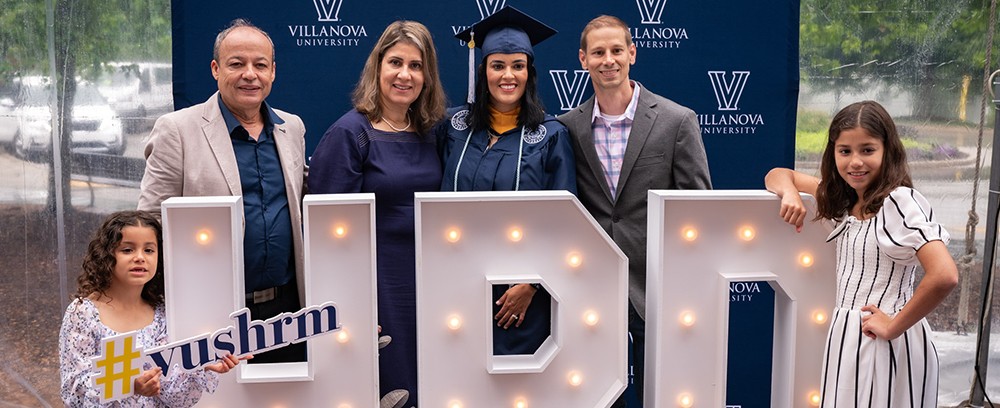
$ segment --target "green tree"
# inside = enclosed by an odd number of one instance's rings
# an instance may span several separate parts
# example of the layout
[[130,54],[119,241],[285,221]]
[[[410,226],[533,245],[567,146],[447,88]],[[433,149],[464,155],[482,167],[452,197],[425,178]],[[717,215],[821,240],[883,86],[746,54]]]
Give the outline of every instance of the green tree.
[[802,0],[800,22],[800,66],[804,77],[812,86],[836,92],[869,89],[874,86],[891,85],[914,90],[913,116],[922,118],[951,119],[963,75],[980,78],[984,65],[984,48],[989,2],[982,0],[959,0],[952,2],[929,0],[850,0],[835,2],[819,0]]
[[43,68],[45,60],[46,43],[45,18],[45,3],[38,1],[0,0],[0,9],[5,10],[0,15],[0,84],[9,85],[11,78],[24,71],[36,71]]
[[54,212],[57,183],[62,185],[64,209],[71,210],[69,182],[73,167],[70,158],[71,120],[78,79],[92,79],[107,69],[105,63],[122,60],[160,60],[170,55],[170,0],[48,0],[42,1],[0,0],[0,33],[0,84],[10,87],[14,78],[27,75],[42,75],[52,78],[56,96],[53,108],[55,120],[54,132],[58,134],[58,157],[53,156],[53,163],[50,167],[48,209]]

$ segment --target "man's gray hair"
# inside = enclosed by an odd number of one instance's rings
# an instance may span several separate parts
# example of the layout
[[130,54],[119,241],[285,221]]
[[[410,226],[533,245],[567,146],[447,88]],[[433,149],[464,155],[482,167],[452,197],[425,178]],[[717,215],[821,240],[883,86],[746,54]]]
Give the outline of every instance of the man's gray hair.
[[272,64],[274,61],[275,53],[274,44],[270,36],[265,31],[242,18],[239,18],[232,20],[226,28],[218,34],[215,40],[213,51],[213,60],[221,64],[220,57],[220,47],[223,40],[234,30],[238,28],[249,28],[257,31],[267,38],[272,48]]

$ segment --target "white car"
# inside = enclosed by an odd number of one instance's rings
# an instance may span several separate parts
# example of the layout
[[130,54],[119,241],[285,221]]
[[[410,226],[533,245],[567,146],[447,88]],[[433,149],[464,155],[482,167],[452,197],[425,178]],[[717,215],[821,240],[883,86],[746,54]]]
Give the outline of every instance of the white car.
[[151,125],[156,118],[173,110],[172,85],[172,64],[157,62],[110,62],[105,65],[105,70],[95,81],[102,95],[106,97],[110,105],[117,113],[123,122],[127,133],[139,132],[145,125]]
[[[10,147],[21,158],[34,157],[51,152],[52,130],[52,87],[42,81],[21,81],[18,92],[12,97],[0,98],[0,143]],[[73,107],[70,148],[73,153],[95,153],[121,155],[125,149],[125,141],[120,120],[104,98],[92,84],[82,82],[77,84]]]

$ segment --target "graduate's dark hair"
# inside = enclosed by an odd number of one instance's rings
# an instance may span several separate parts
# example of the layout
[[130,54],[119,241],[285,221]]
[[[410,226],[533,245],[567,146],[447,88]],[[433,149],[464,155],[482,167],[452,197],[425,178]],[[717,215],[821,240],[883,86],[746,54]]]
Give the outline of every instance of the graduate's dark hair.
[[882,141],[884,148],[879,176],[868,185],[862,204],[862,216],[877,213],[880,209],[885,198],[899,186],[912,187],[912,182],[908,170],[905,150],[893,120],[885,109],[878,103],[870,100],[853,103],[844,108],[835,115],[829,128],[827,145],[823,153],[820,170],[821,179],[817,189],[817,218],[840,219],[850,212],[859,199],[856,191],[840,176],[836,162],[836,142],[843,131],[859,128],[864,129],[872,136]]
[[[517,121],[517,126],[523,126],[530,131],[535,131],[545,118],[544,107],[537,91],[537,74],[532,57],[529,57],[527,66],[528,76],[525,86],[525,91],[520,101],[520,110]],[[475,101],[471,104],[470,113],[466,119],[468,125],[473,131],[488,130],[491,122],[491,117],[489,109],[490,103],[489,85],[486,78],[487,58],[484,58],[477,70],[477,77],[475,87]]]

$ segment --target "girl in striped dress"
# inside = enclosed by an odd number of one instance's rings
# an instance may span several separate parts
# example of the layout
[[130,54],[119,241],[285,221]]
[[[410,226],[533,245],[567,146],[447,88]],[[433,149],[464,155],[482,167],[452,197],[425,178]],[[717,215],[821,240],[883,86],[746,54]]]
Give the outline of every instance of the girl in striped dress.
[[[850,104],[835,115],[829,129],[828,142],[821,161],[821,179],[783,168],[772,169],[765,178],[766,188],[781,197],[780,217],[800,231],[807,211],[798,192],[813,194],[817,202],[817,219],[831,219],[837,224],[827,241],[836,240],[837,260],[837,293],[827,340],[821,381],[822,407],[937,407],[938,358],[925,317],[957,286],[957,268],[946,246],[950,235],[935,220],[933,211],[925,198],[912,187],[903,146],[892,119],[881,105],[871,100]],[[914,273],[917,266],[923,267],[924,275],[916,287]]]

